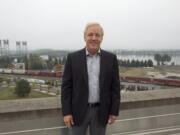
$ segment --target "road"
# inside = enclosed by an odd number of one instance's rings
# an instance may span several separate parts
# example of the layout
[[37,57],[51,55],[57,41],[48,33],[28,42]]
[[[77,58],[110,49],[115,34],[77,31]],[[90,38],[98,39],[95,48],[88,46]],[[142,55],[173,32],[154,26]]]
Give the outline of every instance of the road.
[[[118,119],[114,125],[108,126],[107,133],[108,131],[108,135],[171,135],[176,135],[180,134],[180,104],[175,104],[177,105],[158,106],[158,107],[130,109],[128,110],[122,110]],[[9,121],[0,122],[0,135],[65,135],[67,134],[67,130],[62,121],[62,117],[61,115],[57,116],[56,114],[55,116],[51,115],[53,116],[43,117],[39,116],[39,119],[31,118],[32,119],[22,120],[18,120],[16,119]]]

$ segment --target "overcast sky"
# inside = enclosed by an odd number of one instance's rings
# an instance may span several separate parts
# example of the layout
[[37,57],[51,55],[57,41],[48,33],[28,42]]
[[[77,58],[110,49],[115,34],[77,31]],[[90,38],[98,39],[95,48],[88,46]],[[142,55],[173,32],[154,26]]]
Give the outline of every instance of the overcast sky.
[[107,49],[180,49],[180,0],[0,0],[0,39],[9,39],[11,48],[15,48],[15,41],[28,41],[28,49],[50,48],[51,49],[79,49],[84,47],[85,45],[83,37],[83,33],[86,23],[91,22],[98,22],[103,26],[105,33],[102,48]]

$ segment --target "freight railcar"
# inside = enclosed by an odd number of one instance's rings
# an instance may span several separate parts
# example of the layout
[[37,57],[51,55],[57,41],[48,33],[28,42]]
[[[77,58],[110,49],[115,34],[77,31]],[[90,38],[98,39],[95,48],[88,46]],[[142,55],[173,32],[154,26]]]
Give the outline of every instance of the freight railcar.
[[0,73],[7,74],[26,75],[35,76],[39,76],[54,77],[58,77],[58,78],[62,77],[62,72],[58,71],[59,72],[52,72],[48,70],[30,70],[16,69],[10,69],[0,68]]
[[121,76],[121,81],[129,82],[132,83],[130,82],[137,83],[141,83],[154,84],[168,86],[173,86],[180,87],[180,80],[175,79],[163,78],[155,78],[141,77],[137,77],[123,76],[122,78]]

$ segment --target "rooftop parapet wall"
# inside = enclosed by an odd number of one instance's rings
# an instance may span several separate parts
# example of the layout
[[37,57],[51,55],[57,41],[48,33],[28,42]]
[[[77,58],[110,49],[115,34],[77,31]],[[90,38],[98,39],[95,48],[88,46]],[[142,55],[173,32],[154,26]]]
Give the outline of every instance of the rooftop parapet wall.
[[1,100],[0,103],[0,113],[19,112],[24,111],[44,110],[51,109],[56,109],[61,108],[60,99],[60,97],[50,97],[48,98],[40,98],[26,99],[10,100]]
[[[122,96],[122,99],[121,108],[128,109],[128,108],[143,107],[151,105],[162,104],[169,104],[180,103],[180,88],[175,88],[177,89],[156,90],[148,91],[128,92],[122,93],[121,98]],[[2,113],[21,112],[28,111],[43,110],[47,110],[58,109],[58,110],[61,108],[60,97],[50,97],[48,98],[40,98],[28,99],[8,100],[1,100],[0,103],[0,111],[1,115]]]

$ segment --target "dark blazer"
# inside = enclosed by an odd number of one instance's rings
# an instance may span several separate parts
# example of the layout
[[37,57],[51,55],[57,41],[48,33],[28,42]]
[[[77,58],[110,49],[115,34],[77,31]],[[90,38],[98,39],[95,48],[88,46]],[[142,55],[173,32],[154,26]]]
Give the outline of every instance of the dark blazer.
[[[88,104],[88,75],[87,71],[86,52],[85,47],[84,49],[68,54],[62,79],[61,95],[61,99],[63,116],[70,114],[72,114],[75,125],[80,125],[84,119],[87,110]],[[110,114],[114,115],[118,115],[119,111],[120,103],[120,87],[119,72],[117,59],[116,55],[113,54],[109,52],[102,50],[101,49],[100,56],[100,74],[99,78],[100,96],[99,117],[99,121],[104,125],[106,125]]]

